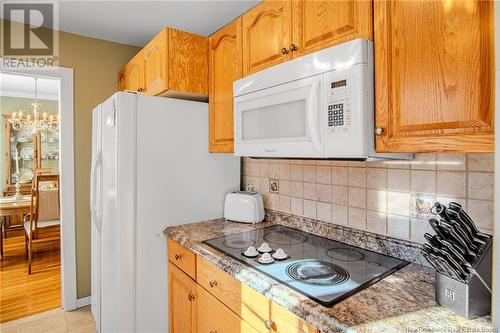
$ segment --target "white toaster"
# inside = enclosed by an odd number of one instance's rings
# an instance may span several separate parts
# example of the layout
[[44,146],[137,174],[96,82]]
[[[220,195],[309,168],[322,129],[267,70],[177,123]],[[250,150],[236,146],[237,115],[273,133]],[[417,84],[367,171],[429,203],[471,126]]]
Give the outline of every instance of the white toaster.
[[256,192],[238,191],[226,194],[224,205],[224,218],[227,220],[246,223],[258,223],[264,221],[264,207],[262,195]]

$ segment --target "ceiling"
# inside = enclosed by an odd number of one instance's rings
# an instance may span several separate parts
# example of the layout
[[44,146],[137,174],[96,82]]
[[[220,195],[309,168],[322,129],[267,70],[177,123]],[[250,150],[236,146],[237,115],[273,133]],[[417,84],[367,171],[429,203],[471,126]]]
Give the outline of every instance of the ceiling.
[[259,2],[255,0],[240,0],[224,1],[214,0],[192,1],[85,1],[65,0],[59,2],[59,30],[96,38],[142,47],[163,28],[167,26],[201,35],[208,36]]
[[[35,81],[33,76],[12,74],[8,73],[0,72],[0,96],[28,98],[34,98],[35,94]],[[38,99],[49,100],[59,100],[59,80],[43,78],[38,78],[37,86],[38,88]]]

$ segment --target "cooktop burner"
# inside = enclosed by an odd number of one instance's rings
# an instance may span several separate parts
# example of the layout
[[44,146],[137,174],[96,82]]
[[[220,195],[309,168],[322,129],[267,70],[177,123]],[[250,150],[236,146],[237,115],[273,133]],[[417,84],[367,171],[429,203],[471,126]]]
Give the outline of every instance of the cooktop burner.
[[256,241],[252,239],[226,239],[228,240],[224,240],[223,245],[228,248],[235,249],[246,249],[250,246],[254,246],[256,245]]
[[326,286],[336,285],[345,282],[349,277],[349,273],[341,267],[326,261],[310,260],[305,260],[303,261],[299,261],[291,264],[285,269],[288,276],[298,281],[308,284]]
[[337,247],[339,248],[333,248],[329,249],[326,251],[326,255],[331,258],[334,259],[347,262],[350,262],[362,260],[365,258],[365,255],[361,252],[355,249],[351,248],[341,247]]
[[[331,306],[365,288],[408,264],[406,261],[384,255],[294,229],[278,225],[203,241],[208,245],[305,295],[319,303],[326,306]],[[273,249],[260,264],[259,260],[264,254],[258,252],[256,256],[244,257],[243,252],[250,246],[259,247],[265,242]],[[277,249],[282,249],[287,256],[284,260],[272,259],[268,262],[269,257],[278,258],[280,254],[274,255]]]
[[308,237],[299,231],[291,229],[290,230],[276,231],[271,231],[263,234],[263,239],[267,242],[282,245],[296,245],[301,244],[307,241]]

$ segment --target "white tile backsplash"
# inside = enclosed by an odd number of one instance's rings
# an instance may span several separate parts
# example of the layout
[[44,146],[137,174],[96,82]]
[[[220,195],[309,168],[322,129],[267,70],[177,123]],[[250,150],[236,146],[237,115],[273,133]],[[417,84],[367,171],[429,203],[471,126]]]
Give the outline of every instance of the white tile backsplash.
[[331,221],[332,208],[330,203],[321,202],[317,202],[317,218],[324,221]]
[[466,172],[459,172],[437,171],[437,195],[442,196],[446,196],[457,197],[462,198],[466,196]]
[[371,211],[367,211],[367,220],[366,229],[371,232],[373,232],[379,234],[386,234],[387,232],[387,218],[386,213],[380,212]]
[[346,167],[334,167],[336,166],[332,167],[332,185],[348,185],[348,168]]
[[365,208],[366,208],[366,188],[349,187],[348,202],[350,207]]
[[[266,208],[271,208],[318,219],[333,223],[418,242],[424,242],[424,232],[432,232],[426,219],[433,215],[421,215],[427,208],[427,202],[434,203],[436,200],[447,205],[451,200],[460,203],[483,231],[492,233],[493,224],[493,154],[430,153],[428,154],[416,154],[414,161],[386,161],[382,160],[365,162],[299,160],[263,160],[243,159],[243,169],[242,188],[245,189],[248,184],[254,185],[254,189],[263,193]],[[269,192],[269,179],[279,180],[280,184],[279,194]]]
[[427,194],[436,194],[436,171],[428,171],[412,170],[410,174],[410,190],[411,192]]
[[405,239],[409,239],[410,231],[410,226],[409,217],[396,215],[388,214],[387,219],[387,231],[389,236]]
[[320,184],[331,184],[331,167],[329,166],[317,166],[317,183]]
[[493,197],[494,189],[494,173],[488,173],[470,172],[469,175],[469,197],[473,199],[481,199],[486,200]]
[[359,229],[365,230],[366,228],[366,210],[361,208],[349,207],[349,213],[348,225],[354,228]]
[[387,169],[387,190],[400,191],[409,191],[410,183],[410,170],[391,169]]
[[319,184],[317,184],[317,190],[316,188],[317,194],[317,201],[330,203],[331,202],[332,194],[332,189],[331,185]]

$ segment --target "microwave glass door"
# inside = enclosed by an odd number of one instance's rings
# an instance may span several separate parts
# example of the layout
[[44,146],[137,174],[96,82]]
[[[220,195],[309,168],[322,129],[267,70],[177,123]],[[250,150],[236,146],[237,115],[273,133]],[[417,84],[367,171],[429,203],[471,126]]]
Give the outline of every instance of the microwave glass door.
[[251,140],[274,139],[286,138],[286,139],[307,137],[307,131],[306,99],[303,99],[257,108],[242,111],[242,138],[244,141]]
[[321,75],[301,80],[291,82],[244,95],[235,98],[235,120],[236,148],[235,153],[240,156],[269,157],[307,157],[323,153],[320,135],[321,127],[319,113],[322,103],[322,84]]

